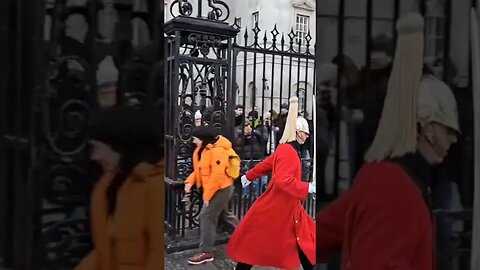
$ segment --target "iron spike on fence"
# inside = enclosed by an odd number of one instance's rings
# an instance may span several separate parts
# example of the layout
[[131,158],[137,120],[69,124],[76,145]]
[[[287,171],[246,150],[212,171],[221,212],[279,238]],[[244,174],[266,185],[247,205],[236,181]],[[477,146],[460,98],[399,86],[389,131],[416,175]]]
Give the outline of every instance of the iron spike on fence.
[[271,31],[272,37],[272,45],[271,49],[274,50],[278,50],[277,45],[276,47],[277,36],[279,35],[279,31],[277,29],[277,24],[275,24],[273,30]]

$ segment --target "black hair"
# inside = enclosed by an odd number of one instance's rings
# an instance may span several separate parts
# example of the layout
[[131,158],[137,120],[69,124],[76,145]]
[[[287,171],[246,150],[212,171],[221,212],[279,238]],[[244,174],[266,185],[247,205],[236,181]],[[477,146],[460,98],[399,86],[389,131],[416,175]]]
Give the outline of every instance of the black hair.
[[115,212],[116,207],[118,190],[126,180],[134,168],[140,163],[144,162],[156,165],[162,159],[164,154],[161,135],[164,129],[162,115],[156,115],[156,111],[148,109],[123,106],[118,105],[101,111],[96,119],[92,124],[90,128],[90,139],[99,141],[108,145],[121,156],[119,166],[119,170],[112,180],[107,190],[108,213],[111,217]]
[[394,52],[394,46],[392,38],[383,33],[374,37],[371,42],[371,49],[372,51],[385,52],[388,56],[393,56]]
[[198,153],[198,159],[200,160],[202,152],[208,144],[212,144],[216,142],[218,138],[219,133],[218,130],[211,126],[201,126],[192,131],[192,137],[195,137],[203,141],[200,149]]

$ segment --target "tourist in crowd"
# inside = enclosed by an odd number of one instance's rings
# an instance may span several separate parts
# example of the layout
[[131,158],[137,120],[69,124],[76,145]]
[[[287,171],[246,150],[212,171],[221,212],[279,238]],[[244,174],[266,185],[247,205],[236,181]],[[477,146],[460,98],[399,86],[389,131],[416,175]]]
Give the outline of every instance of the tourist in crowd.
[[363,68],[360,75],[360,94],[358,103],[364,116],[364,120],[358,133],[357,146],[357,162],[363,163],[363,156],[370,146],[374,138],[382,112],[387,89],[389,76],[392,69],[392,55],[393,41],[387,35],[382,34],[375,37],[372,42],[372,51],[370,54],[370,65]]
[[240,127],[242,124],[244,120],[244,106],[240,104],[237,104],[235,107],[235,127]]
[[[92,149],[91,159],[97,162],[101,165],[103,173],[93,189],[91,200],[91,222],[92,238],[94,249],[80,263],[75,269],[82,270],[148,269],[153,270],[163,269],[164,265],[163,247],[164,227],[163,166],[161,161],[163,157],[163,150],[159,145],[161,139],[155,127],[160,126],[155,121],[150,119],[156,119],[152,113],[129,107],[113,107],[100,113],[90,129],[90,145]],[[159,114],[160,119],[164,118]]]
[[254,121],[259,119],[259,114],[258,109],[255,105],[254,107],[248,114],[248,118],[250,121]]
[[264,114],[262,123],[263,124],[256,128],[262,133],[262,137],[264,138],[266,145],[265,149],[266,151],[265,155],[267,156],[271,154],[275,151],[277,145],[276,144],[277,139],[279,135],[279,128],[273,123],[272,119],[274,119],[274,114],[270,113],[272,112],[268,112]]
[[[237,139],[235,147],[236,151],[244,162],[243,171],[246,171],[251,168],[254,163],[260,161],[264,159],[266,155],[265,154],[266,142],[263,133],[257,128],[255,130],[250,122],[246,122],[244,126],[243,132],[243,136],[238,138]],[[253,195],[257,197],[262,193],[266,185],[268,180],[267,176],[263,176],[258,184],[256,180],[252,185],[247,186],[243,190],[243,196],[248,197],[249,195]]]
[[194,123],[196,127],[198,127],[202,125],[202,113],[199,111],[201,110],[197,110],[194,115]]
[[[340,107],[337,103],[338,94],[347,95],[342,91],[346,86],[344,83],[339,91],[337,84],[338,80],[337,78],[338,68],[335,64],[330,63],[326,63],[319,66],[317,70],[318,74],[317,77],[319,81],[319,90],[321,93],[321,109],[319,113],[325,113],[328,120],[328,132],[329,150],[325,166],[325,192],[332,195],[336,184],[338,192],[342,193],[349,188],[355,173],[355,134],[356,126],[362,123],[363,114],[360,110],[350,109],[346,104],[342,103]],[[337,156],[336,142],[338,138],[339,142],[338,159],[339,157],[338,171],[335,171],[335,160]],[[344,73],[340,81],[346,83],[346,77]],[[322,138],[326,137],[323,133],[318,135]],[[325,132],[325,130],[319,130],[319,132]],[[339,130],[337,130],[337,121],[338,125]],[[334,183],[337,178],[338,182]]]
[[273,120],[274,125],[278,127],[279,129],[279,135],[277,138],[276,144],[278,147],[281,136],[284,132],[285,127],[288,113],[289,109],[288,108],[288,104],[284,103],[281,106],[280,112]]

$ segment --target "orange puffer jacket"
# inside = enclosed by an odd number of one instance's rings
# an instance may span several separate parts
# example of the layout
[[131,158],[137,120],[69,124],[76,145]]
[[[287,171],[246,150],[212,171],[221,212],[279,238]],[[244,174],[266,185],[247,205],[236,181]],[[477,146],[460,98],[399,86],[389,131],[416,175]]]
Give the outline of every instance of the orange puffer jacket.
[[145,163],[141,163],[134,169],[132,173],[120,188],[117,197],[117,205],[114,218],[108,218],[106,191],[112,180],[113,175],[105,175],[99,180],[94,189],[91,200],[91,220],[94,249],[89,255],[82,260],[75,270],[153,270],[164,269],[164,258],[163,251],[164,221],[163,162],[156,166]]
[[229,156],[227,151],[232,148],[232,144],[227,138],[220,136],[216,143],[207,145],[202,153],[200,161],[198,158],[199,147],[196,148],[193,154],[193,168],[194,170],[186,180],[184,183],[194,185],[198,188],[203,187],[203,201],[210,201],[214,195],[219,190],[232,186],[234,180],[225,173],[229,165]]

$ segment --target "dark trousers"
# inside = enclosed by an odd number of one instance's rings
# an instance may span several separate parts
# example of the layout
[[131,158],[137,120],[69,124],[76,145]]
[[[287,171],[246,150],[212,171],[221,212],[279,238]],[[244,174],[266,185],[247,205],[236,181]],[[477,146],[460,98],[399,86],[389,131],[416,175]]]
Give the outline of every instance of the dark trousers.
[[[300,248],[301,247],[298,247],[299,257],[303,270],[312,270],[314,269],[314,265],[312,265],[306,256]],[[235,270],[249,270],[254,266],[243,263],[239,262],[236,267]]]
[[229,202],[233,195],[234,191],[234,187],[230,185],[230,187],[223,189],[217,191],[211,200],[208,206],[203,206],[200,212],[199,218],[200,222],[200,250],[203,252],[212,252],[214,248],[215,241],[216,235],[216,230],[218,223],[218,221],[221,214],[222,218],[233,227],[237,226],[239,222],[238,218],[235,215],[229,208]]

